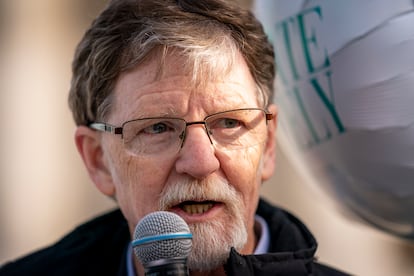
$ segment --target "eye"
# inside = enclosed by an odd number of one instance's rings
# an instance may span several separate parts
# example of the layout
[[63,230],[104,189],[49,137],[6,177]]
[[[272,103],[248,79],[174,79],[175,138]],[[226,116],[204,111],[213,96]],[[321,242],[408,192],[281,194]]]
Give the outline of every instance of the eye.
[[171,127],[167,125],[168,124],[163,122],[160,122],[153,124],[143,129],[143,133],[150,134],[160,134],[168,131],[173,129]]
[[237,127],[241,125],[241,122],[239,120],[228,118],[222,118],[215,123],[215,127],[224,128],[233,128]]
[[210,121],[207,127],[211,135],[216,136],[214,137],[219,138],[219,136],[229,136],[240,135],[241,131],[244,131],[246,127],[243,122],[243,121],[237,119],[226,117],[222,118],[218,118],[212,121]]

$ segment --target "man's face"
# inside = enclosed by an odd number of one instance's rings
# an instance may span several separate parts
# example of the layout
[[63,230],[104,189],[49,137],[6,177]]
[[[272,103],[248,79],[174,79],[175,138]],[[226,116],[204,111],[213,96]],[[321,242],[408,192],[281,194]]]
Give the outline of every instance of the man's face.
[[[255,211],[258,203],[260,183],[270,177],[273,168],[274,156],[273,144],[275,123],[270,122],[263,143],[240,149],[228,151],[216,148],[212,145],[202,124],[188,125],[185,141],[182,148],[175,154],[160,154],[148,156],[133,155],[126,150],[119,135],[101,134],[102,162],[107,169],[109,177],[105,182],[97,185],[106,195],[115,196],[124,215],[128,222],[131,234],[140,219],[148,213],[163,209],[177,213],[188,223],[194,236],[193,246],[201,252],[194,259],[209,258],[202,254],[204,248],[214,242],[225,248],[235,246],[240,252],[249,253],[254,249],[255,241],[253,229]],[[158,61],[151,61],[121,75],[117,81],[114,91],[114,103],[107,123],[119,126],[124,122],[136,118],[165,116],[182,118],[189,122],[202,120],[208,115],[223,111],[241,108],[258,107],[255,83],[242,57],[238,57],[229,74],[201,86],[192,86],[190,78],[183,73],[182,66],[177,57],[169,56],[161,76],[157,75],[158,71]],[[276,112],[272,105],[272,113]],[[213,255],[220,254],[214,251]]]

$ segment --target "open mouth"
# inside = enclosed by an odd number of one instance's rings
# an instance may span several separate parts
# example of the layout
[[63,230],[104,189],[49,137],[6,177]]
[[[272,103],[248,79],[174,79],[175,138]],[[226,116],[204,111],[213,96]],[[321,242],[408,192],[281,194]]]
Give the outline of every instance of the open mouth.
[[219,204],[218,202],[210,201],[203,201],[199,202],[195,201],[185,201],[178,205],[177,207],[184,211],[186,213],[191,215],[200,214],[207,212],[212,209],[215,205]]

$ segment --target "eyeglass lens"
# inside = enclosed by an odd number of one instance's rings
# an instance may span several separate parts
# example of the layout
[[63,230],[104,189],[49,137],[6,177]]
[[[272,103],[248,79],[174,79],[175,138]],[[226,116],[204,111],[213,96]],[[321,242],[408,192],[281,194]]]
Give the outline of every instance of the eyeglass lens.
[[[139,155],[167,154],[173,152],[178,152],[184,141],[189,123],[180,118],[168,118],[159,117],[155,118],[147,118],[134,120],[127,122],[123,125],[123,138],[126,149],[134,154]],[[233,150],[247,147],[255,145],[264,141],[266,137],[266,119],[265,112],[260,109],[243,109],[223,112],[207,116],[204,121],[207,134],[215,147],[222,150]]]

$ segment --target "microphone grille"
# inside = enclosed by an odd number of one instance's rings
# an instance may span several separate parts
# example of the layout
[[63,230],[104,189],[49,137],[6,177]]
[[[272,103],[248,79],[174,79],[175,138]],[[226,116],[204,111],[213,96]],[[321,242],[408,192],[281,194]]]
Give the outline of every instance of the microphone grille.
[[[135,229],[133,245],[135,254],[144,265],[157,260],[177,258],[186,258],[190,253],[192,245],[191,234],[188,226],[184,220],[175,213],[163,211],[158,211],[146,215],[137,225]],[[164,238],[170,236],[172,238]]]

